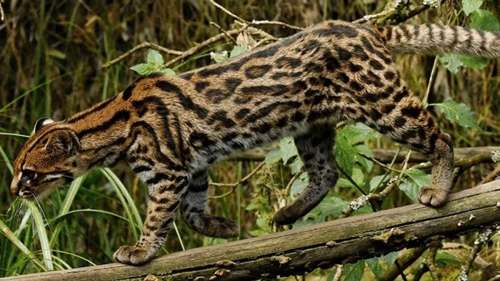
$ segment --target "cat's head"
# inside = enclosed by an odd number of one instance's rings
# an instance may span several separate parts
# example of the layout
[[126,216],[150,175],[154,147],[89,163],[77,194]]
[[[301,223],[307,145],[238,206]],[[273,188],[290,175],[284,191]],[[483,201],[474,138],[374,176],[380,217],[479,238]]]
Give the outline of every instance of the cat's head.
[[81,170],[79,157],[80,151],[80,142],[75,132],[69,128],[63,123],[54,121],[47,118],[42,118],[36,122],[33,132],[27,142],[23,145],[14,162],[13,178],[11,183],[10,190],[12,194],[25,198],[31,198],[41,196],[45,196],[56,187],[71,181]]

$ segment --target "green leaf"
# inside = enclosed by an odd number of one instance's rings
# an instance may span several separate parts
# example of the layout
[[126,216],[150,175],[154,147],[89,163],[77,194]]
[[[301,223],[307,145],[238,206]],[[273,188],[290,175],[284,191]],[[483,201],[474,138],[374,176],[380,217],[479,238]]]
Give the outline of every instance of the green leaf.
[[235,46],[234,46],[230,53],[229,58],[232,58],[237,56],[241,54],[246,52],[248,49],[246,47],[237,45]]
[[281,152],[281,156],[284,164],[287,164],[290,159],[298,156],[298,152],[294,142],[294,139],[291,137],[286,137],[282,139],[281,139],[279,143],[279,147]]
[[377,257],[373,257],[375,258],[372,258],[365,260],[366,264],[377,278],[378,279],[382,279],[384,276],[384,271],[379,261],[379,258]]
[[455,267],[459,267],[463,264],[462,263],[457,257],[453,255],[448,252],[444,251],[440,250],[442,251],[438,251],[436,255],[435,260],[438,265],[442,267],[449,267],[447,266]]
[[296,197],[306,188],[309,183],[309,178],[306,172],[304,172],[300,174],[300,175],[292,184],[290,191],[291,194],[290,195],[294,198]]
[[347,208],[349,204],[349,203],[340,198],[333,196],[327,196],[316,208],[319,213],[324,217],[329,216],[336,218],[342,215],[343,210]]
[[174,70],[170,68],[164,68],[159,71],[159,72],[165,75],[175,76],[176,74]]
[[344,127],[340,130],[339,134],[344,134],[350,139],[350,143],[353,144],[363,143],[364,142],[371,139],[375,139],[376,133],[374,130],[362,123],[357,123],[353,125],[348,125]]
[[480,9],[472,13],[470,26],[473,28],[479,29],[487,31],[500,31],[500,23],[499,21],[492,12],[485,10]]
[[164,61],[162,55],[157,51],[153,49],[149,49],[147,55],[146,59],[146,63],[157,66],[163,65],[164,63]]
[[365,265],[365,261],[361,260],[354,264],[348,264],[344,266],[344,271],[343,280],[346,281],[360,281],[363,276]]
[[415,168],[411,168],[406,171],[405,174],[407,176],[416,184],[420,187],[422,187],[430,184],[430,175],[419,169]]
[[142,76],[146,76],[151,74],[155,72],[156,70],[156,66],[146,63],[140,63],[129,68]]
[[484,0],[462,0],[462,9],[466,15],[470,15],[472,13],[478,10],[481,6],[482,5]]
[[352,173],[355,162],[355,156],[357,152],[353,145],[352,146],[348,137],[346,134],[339,133],[336,138],[335,153],[337,163],[340,167],[346,173],[350,176]]
[[275,163],[281,160],[282,158],[282,154],[280,149],[274,149],[267,153],[264,160],[267,165],[270,165]]
[[422,171],[418,169],[411,168],[405,172],[406,177],[404,178],[402,183],[399,185],[399,189],[405,193],[413,202],[418,202],[418,196],[422,187],[429,185],[431,181],[431,176]]
[[301,172],[302,171],[303,163],[300,157],[295,157],[293,161],[288,165],[290,169],[292,174],[295,175]]
[[448,100],[444,102],[432,104],[432,105],[437,106],[440,110],[446,117],[448,120],[466,128],[477,128],[478,126],[474,114],[469,107],[462,103],[458,103],[452,100]]
[[377,175],[379,176],[375,176],[370,180],[369,187],[370,187],[369,191],[372,192],[376,191],[379,187],[389,179],[389,177],[382,175]]
[[220,63],[226,61],[229,57],[228,52],[225,50],[221,52],[212,52],[211,51],[210,56],[216,63]]
[[393,265],[396,261],[399,255],[399,251],[393,251],[395,252],[391,252],[385,255],[380,258],[386,265]]
[[463,63],[460,58],[460,55],[454,54],[445,54],[440,56],[439,55],[439,60],[443,66],[451,72],[455,74],[458,73],[458,72],[463,65]]
[[465,66],[475,69],[482,69],[485,67],[489,64],[489,60],[485,58],[471,56],[461,55],[460,54],[459,58],[462,64]]

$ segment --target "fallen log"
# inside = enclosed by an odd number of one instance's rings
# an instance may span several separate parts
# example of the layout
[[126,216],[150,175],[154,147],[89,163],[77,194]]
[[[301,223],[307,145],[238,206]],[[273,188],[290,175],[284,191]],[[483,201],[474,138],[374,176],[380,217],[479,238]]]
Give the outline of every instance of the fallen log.
[[0,280],[30,281],[61,280],[85,281],[118,280],[144,280],[149,275],[147,280],[253,280],[266,277],[283,276],[308,272],[319,267],[330,267],[335,264],[352,262],[404,248],[422,245],[428,238],[438,235],[449,237],[487,225],[495,224],[500,221],[500,179],[452,195],[449,202],[443,208],[435,209],[416,204],[385,210],[370,214],[340,219],[307,227],[219,245],[193,249],[183,252],[178,252],[158,258],[146,265],[138,267],[122,265],[117,263],[52,272],[24,275]]

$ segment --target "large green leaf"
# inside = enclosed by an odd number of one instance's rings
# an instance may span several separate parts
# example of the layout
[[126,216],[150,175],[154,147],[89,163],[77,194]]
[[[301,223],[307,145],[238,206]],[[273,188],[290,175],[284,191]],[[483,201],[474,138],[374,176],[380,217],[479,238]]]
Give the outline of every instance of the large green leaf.
[[378,279],[382,279],[384,276],[384,271],[380,263],[380,258],[376,257],[372,258],[365,260],[366,264],[377,278]]
[[403,191],[413,202],[418,202],[418,196],[422,187],[430,185],[431,180],[431,176],[427,174],[421,170],[412,168],[405,172],[405,177],[399,186],[399,189]]
[[452,100],[448,100],[442,103],[435,103],[431,105],[437,106],[440,110],[446,117],[449,120],[463,127],[468,128],[473,128],[478,127],[474,114],[469,107],[462,103],[458,103]]
[[336,139],[335,151],[335,155],[337,163],[340,167],[346,173],[350,176],[352,173],[355,162],[355,157],[357,154],[355,147],[351,143],[349,137],[345,134],[339,133]]
[[439,60],[443,66],[451,72],[455,74],[458,73],[458,72],[463,65],[463,63],[460,58],[462,56],[455,54],[445,54],[440,56],[439,55]]
[[358,281],[362,279],[364,271],[365,265],[365,260],[361,260],[356,263],[352,264],[348,264],[344,266],[344,271],[343,280],[346,281]]
[[472,13],[476,11],[480,8],[484,1],[485,0],[462,0],[462,9],[466,15],[470,15]]
[[367,171],[371,170],[372,166],[367,160],[360,156],[359,153],[370,156],[371,152],[367,146],[363,145],[365,141],[375,138],[376,134],[372,129],[360,123],[353,125],[348,125],[337,131],[335,147],[335,154],[337,163],[343,171],[351,176],[355,163],[358,163]]
[[309,178],[307,173],[306,172],[302,172],[292,184],[290,191],[292,197],[296,197],[306,188],[309,183]]
[[485,10],[480,9],[472,13],[470,26],[473,28],[479,29],[487,31],[500,31],[500,23],[499,21],[492,12]]
[[281,139],[279,143],[279,145],[281,153],[282,160],[284,164],[287,164],[290,159],[298,156],[298,152],[294,142],[294,139],[291,137],[286,137],[282,139]]

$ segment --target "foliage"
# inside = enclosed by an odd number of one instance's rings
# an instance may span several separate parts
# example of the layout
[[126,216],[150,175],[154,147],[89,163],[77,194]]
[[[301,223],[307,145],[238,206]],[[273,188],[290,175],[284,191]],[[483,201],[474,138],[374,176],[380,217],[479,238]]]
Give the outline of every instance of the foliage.
[[[500,23],[495,15],[491,12],[480,8],[482,7],[484,0],[462,0],[462,11],[468,16],[470,16],[470,27],[487,31],[500,31]],[[475,69],[484,69],[489,63],[488,59],[463,55],[453,54],[447,54],[440,56],[439,60],[449,71],[456,74],[462,67],[467,67]]]
[[466,105],[462,103],[458,103],[452,100],[448,100],[441,103],[435,103],[430,105],[437,106],[440,110],[446,117],[449,121],[456,123],[461,126],[467,128],[474,128],[478,126],[473,113]]
[[162,56],[158,51],[149,48],[146,58],[146,62],[144,63],[137,64],[129,68],[137,73],[142,76],[146,76],[155,73],[161,73],[167,75],[175,75],[175,71],[170,68],[164,67],[164,60]]

